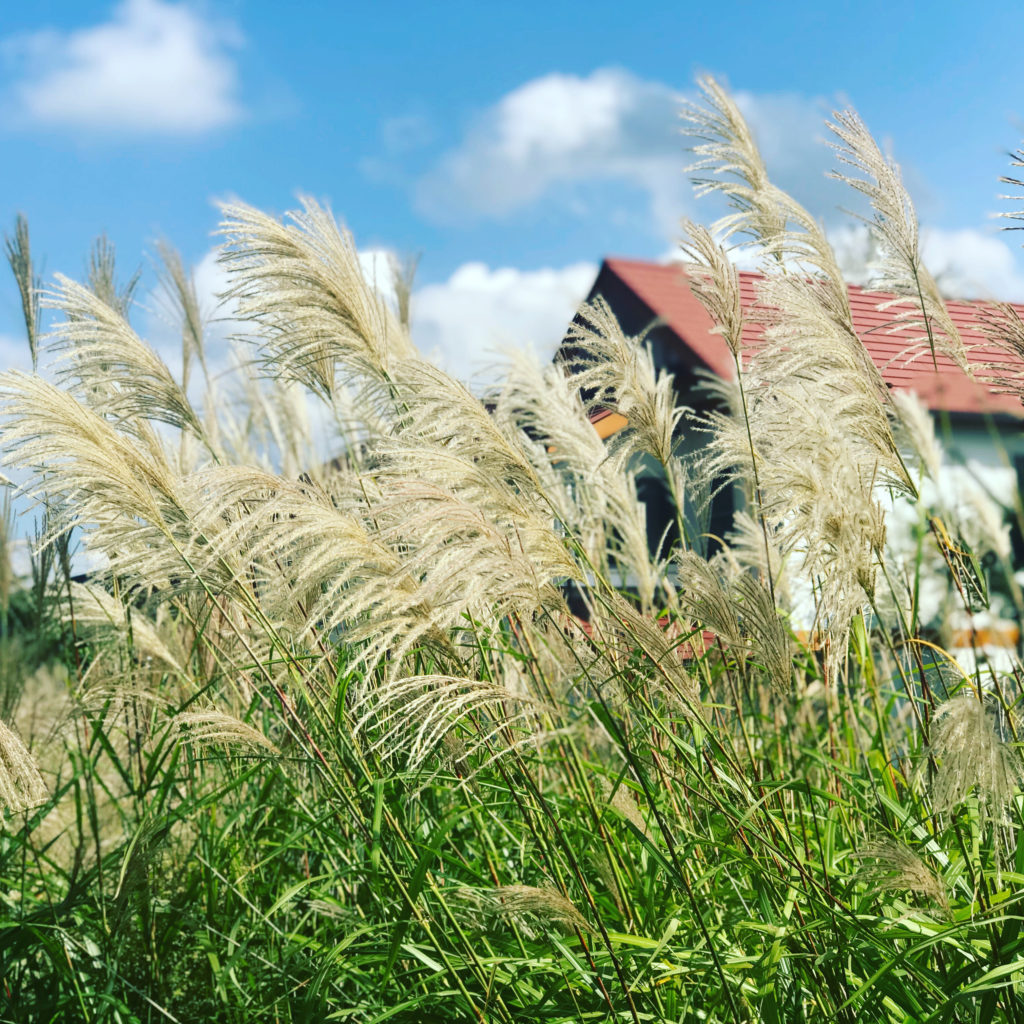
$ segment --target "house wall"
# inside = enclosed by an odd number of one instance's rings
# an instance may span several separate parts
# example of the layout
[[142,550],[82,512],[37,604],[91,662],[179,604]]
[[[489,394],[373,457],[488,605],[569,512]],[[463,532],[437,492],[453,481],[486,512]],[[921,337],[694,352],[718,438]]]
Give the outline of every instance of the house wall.
[[925,498],[945,505],[953,513],[969,519],[977,491],[993,500],[1003,509],[1004,517],[1018,535],[1016,546],[1018,567],[1024,569],[1024,546],[1019,538],[1020,531],[1016,521],[1021,510],[1021,492],[1024,485],[1024,423],[1004,420],[987,424],[974,417],[953,418],[934,413],[936,436],[943,453],[943,467],[939,480],[926,490]]

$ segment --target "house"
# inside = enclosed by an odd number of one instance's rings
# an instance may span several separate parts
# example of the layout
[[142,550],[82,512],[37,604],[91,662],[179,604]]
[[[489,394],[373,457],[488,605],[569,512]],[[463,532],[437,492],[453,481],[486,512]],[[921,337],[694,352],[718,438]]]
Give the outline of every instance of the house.
[[[856,332],[890,388],[912,390],[931,411],[950,472],[944,474],[945,500],[959,501],[965,491],[978,485],[1006,509],[1016,509],[1017,515],[1009,514],[1015,568],[1024,570],[1024,520],[1020,498],[1024,476],[1024,406],[1020,399],[970,377],[946,356],[907,350],[921,333],[894,323],[902,308],[895,296],[850,285],[849,296]],[[628,335],[646,334],[657,366],[673,375],[677,401],[699,412],[713,401],[703,385],[708,373],[730,379],[735,375],[733,358],[679,266],[626,259],[605,259],[588,298],[603,297]],[[1024,390],[1024,361],[993,345],[978,323],[992,304],[980,301],[956,301],[946,304],[974,364],[994,364],[997,376],[1018,377]],[[649,538],[672,537],[675,518],[666,491],[655,476],[639,482],[647,509]],[[717,548],[716,537],[725,537],[742,496],[736,488],[723,488],[713,502],[708,517],[701,525],[708,535],[708,554]],[[614,408],[591,416],[601,437],[610,437],[627,422]],[[748,310],[756,306],[759,273],[739,272],[741,299]],[[679,448],[683,455],[697,451],[708,437],[684,420]],[[1017,626],[1007,623],[996,648],[1014,647],[1021,636]],[[754,317],[744,326],[744,343],[756,346],[763,328]],[[977,623],[972,621],[953,642],[956,647],[974,645]],[[559,355],[568,358],[571,351],[565,341]],[[1024,320],[1024,305],[1014,305],[1015,312]]]
[[[850,303],[857,332],[890,388],[913,390],[936,417],[937,432],[949,460],[1001,480],[992,486],[1005,493],[1012,469],[1020,482],[1024,480],[1024,408],[1020,400],[968,377],[946,356],[906,352],[920,332],[892,325],[900,307],[881,308],[897,297],[850,285]],[[678,402],[699,411],[711,401],[701,384],[708,373],[731,379],[735,374],[732,356],[679,266],[618,258],[604,260],[588,298],[604,297],[627,335],[646,333],[657,366],[673,375]],[[1011,373],[1024,373],[1024,363],[990,344],[978,323],[987,303],[975,301],[948,302],[949,313],[961,333],[972,362],[998,364]],[[648,505],[649,535],[656,538],[672,519],[666,498],[654,484],[642,496]],[[728,531],[736,498],[731,492],[723,492],[712,506],[709,533],[720,536]],[[627,422],[618,412],[608,409],[594,417],[595,427],[603,438],[610,436]],[[747,308],[755,307],[759,273],[740,271],[741,299]],[[697,431],[680,439],[682,453],[695,451],[706,439]],[[753,317],[744,328],[744,342],[756,345],[763,328]],[[1024,545],[1017,531],[1018,564],[1024,565]],[[1024,304],[1014,307],[1024,319]]]

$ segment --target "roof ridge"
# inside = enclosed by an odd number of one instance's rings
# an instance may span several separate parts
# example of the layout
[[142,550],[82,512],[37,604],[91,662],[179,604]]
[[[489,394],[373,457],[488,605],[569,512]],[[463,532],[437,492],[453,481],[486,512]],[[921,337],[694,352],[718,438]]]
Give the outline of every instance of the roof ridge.
[[[931,362],[915,358],[911,349],[922,341],[921,330],[898,320],[899,305],[912,302],[892,292],[874,291],[862,285],[848,283],[855,330],[890,387],[915,391],[932,409],[977,414],[986,411],[1024,417],[1024,409],[1016,398],[994,389],[993,385],[967,376],[946,356],[938,354],[938,373]],[[686,271],[679,263],[661,264],[639,259],[608,257],[602,263],[601,274],[610,273],[621,282],[653,317],[661,321],[682,346],[681,363],[692,366],[701,365],[723,377],[732,375],[732,358],[705,309],[688,286]],[[989,311],[998,300],[948,300],[948,310],[967,347],[973,364],[993,363],[1024,375],[1024,361],[993,345],[980,328],[980,314]],[[754,304],[754,285],[767,277],[758,271],[740,270],[741,300],[747,310]],[[748,321],[744,328],[744,345],[758,345],[764,325]],[[1024,304],[1008,304],[1024,318]]]
[[[615,265],[624,264],[646,270],[661,272],[675,271],[686,277],[685,267],[678,261],[662,262],[638,257],[607,256],[601,262],[614,270]],[[1008,305],[1024,313],[1024,300],[1019,302],[991,297],[978,296],[973,298],[959,296],[957,297],[943,297],[943,301],[950,304],[973,306]],[[909,303],[914,301],[909,297],[901,296],[895,292],[878,289],[856,282],[844,281],[848,292],[868,296],[888,297],[882,300],[901,299]],[[769,276],[760,271],[743,268],[738,268],[739,277],[751,280],[768,280]]]

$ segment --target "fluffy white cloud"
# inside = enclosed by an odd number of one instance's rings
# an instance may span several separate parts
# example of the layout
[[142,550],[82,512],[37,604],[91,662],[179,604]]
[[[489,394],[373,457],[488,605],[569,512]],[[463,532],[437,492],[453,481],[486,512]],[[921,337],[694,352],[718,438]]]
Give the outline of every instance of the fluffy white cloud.
[[[487,369],[501,349],[531,347],[543,358],[551,358],[576,310],[596,279],[597,265],[583,261],[563,267],[525,270],[510,267],[492,268],[478,261],[461,265],[446,281],[415,287],[411,300],[412,335],[420,351],[454,374],[464,378]],[[207,359],[214,373],[229,367],[228,339],[234,334],[245,333],[247,326],[232,318],[231,306],[218,300],[230,284],[225,269],[218,261],[217,248],[206,253],[193,270],[198,299],[207,325]],[[175,372],[180,366],[180,330],[171,313],[172,306],[160,285],[152,291],[145,305],[148,311],[141,324],[145,335]],[[390,249],[363,249],[359,258],[367,281],[388,301],[394,302]]]
[[[1005,235],[973,228],[953,229],[930,228],[926,226],[921,229],[922,250],[924,261],[946,296],[953,298],[980,298],[1024,302],[1024,267],[1017,247],[1007,243]],[[862,224],[844,226],[830,233],[830,239],[835,249],[841,270],[851,283],[864,284],[869,283],[872,248],[868,228]]]
[[13,104],[23,124],[141,135],[169,134],[178,136],[200,134],[234,122],[243,114],[237,98],[237,71],[228,49],[241,43],[237,30],[228,23],[207,21],[193,7],[165,0],[122,0],[107,22],[67,33],[48,30],[10,38],[3,44],[7,55],[23,66],[12,92]]
[[1024,273],[1016,246],[1012,247],[1004,240],[1006,236],[971,228],[956,230],[925,229],[921,232],[924,260],[946,295],[965,298],[992,298],[1007,301],[1024,301]]
[[448,152],[417,186],[416,199],[421,212],[440,220],[507,216],[533,203],[558,184],[604,179],[626,181],[647,191],[655,217],[676,221],[687,189],[682,170],[684,159],[678,129],[679,96],[663,84],[643,80],[623,70],[601,69],[586,77],[554,73],[526,82],[478,117],[459,146]]
[[596,277],[597,267],[590,263],[578,263],[555,269],[522,270],[513,268],[491,268],[480,262],[461,265],[446,282],[427,285],[413,291],[411,313],[413,337],[422,352],[436,359],[448,371],[462,378],[479,372],[495,361],[495,353],[502,348],[531,347],[544,359],[551,358],[580,302],[585,298]]
[[[684,97],[663,83],[642,79],[626,71],[604,68],[585,77],[554,73],[528,81],[503,97],[474,121],[460,144],[448,152],[416,186],[416,202],[422,214],[443,221],[506,217],[535,203],[556,190],[569,209],[591,212],[580,190],[585,183],[619,182],[645,193],[656,235],[673,235],[680,215],[692,208],[691,187],[684,172],[690,158],[679,118]],[[839,202],[856,205],[856,197],[826,176],[833,163],[831,151],[823,142],[829,107],[824,100],[792,94],[756,94],[741,91],[734,96],[754,132],[774,180],[818,216],[832,217]],[[715,215],[706,209],[697,216]],[[616,216],[606,209],[601,216]]]
[[848,283],[865,286],[869,283],[871,276],[870,265],[874,257],[871,237],[866,225],[862,223],[843,224],[828,232],[828,238],[834,251],[839,268]]

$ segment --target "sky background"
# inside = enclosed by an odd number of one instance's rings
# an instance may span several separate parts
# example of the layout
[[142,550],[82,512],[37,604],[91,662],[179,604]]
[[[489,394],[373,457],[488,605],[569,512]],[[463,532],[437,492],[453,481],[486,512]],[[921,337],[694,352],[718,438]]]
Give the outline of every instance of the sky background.
[[[26,214],[43,271],[81,277],[92,240],[104,231],[115,245],[123,272],[144,266],[142,301],[152,298],[154,240],[164,237],[180,249],[207,297],[223,285],[213,254],[218,199],[236,197],[281,214],[302,192],[329,202],[367,252],[422,253],[412,310],[415,339],[460,374],[473,371],[495,346],[531,343],[550,352],[605,255],[669,259],[684,215],[707,221],[717,211],[692,197],[677,109],[703,71],[727,81],[755,129],[774,177],[825,222],[841,247],[855,254],[860,239],[840,207],[852,199],[824,174],[832,166],[823,124],[831,110],[852,105],[899,161],[918,208],[930,264],[951,291],[1024,301],[1024,269],[1016,234],[1001,233],[991,214],[1009,208],[998,180],[1024,133],[1024,104],[1014,11],[1009,4],[815,3],[760,4],[614,3],[334,3],[282,5],[258,0],[59,2],[0,4],[0,228],[10,232],[17,211]],[[26,365],[17,289],[7,275],[0,279],[0,364]],[[169,344],[165,325],[143,310],[139,326],[160,344]]]

